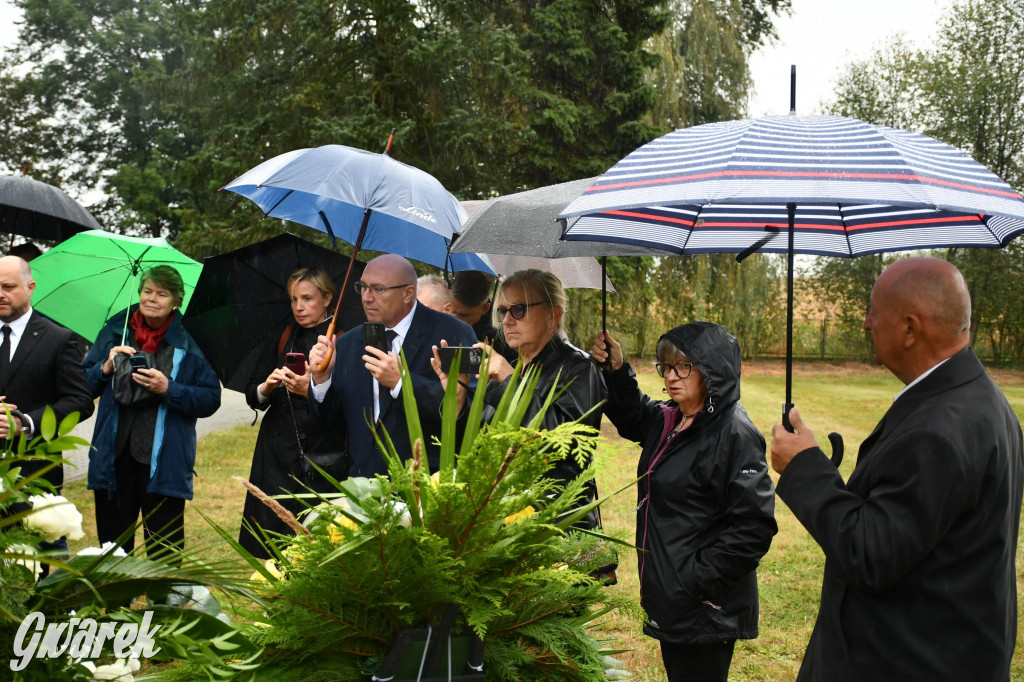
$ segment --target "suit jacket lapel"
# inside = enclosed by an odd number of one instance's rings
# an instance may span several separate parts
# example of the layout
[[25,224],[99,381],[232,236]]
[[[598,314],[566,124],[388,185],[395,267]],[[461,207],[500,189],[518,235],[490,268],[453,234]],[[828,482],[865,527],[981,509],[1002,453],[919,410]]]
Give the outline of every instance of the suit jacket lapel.
[[39,314],[34,311],[30,317],[23,334],[11,359],[7,377],[8,386],[19,369],[40,343],[46,331],[46,327],[37,316]]

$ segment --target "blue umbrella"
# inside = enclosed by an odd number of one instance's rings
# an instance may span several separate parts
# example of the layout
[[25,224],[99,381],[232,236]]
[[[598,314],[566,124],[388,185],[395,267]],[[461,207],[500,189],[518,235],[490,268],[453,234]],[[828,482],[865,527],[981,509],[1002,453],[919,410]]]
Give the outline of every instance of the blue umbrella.
[[459,202],[430,174],[381,154],[339,145],[327,145],[321,147],[295,150],[267,160],[221,188],[236,193],[255,202],[268,217],[284,219],[327,232],[333,241],[337,237],[356,246],[356,250],[365,249],[397,254],[452,271],[479,270],[495,274],[488,257],[472,253],[448,254],[448,245],[467,217]]
[[[382,155],[340,145],[296,150],[273,158],[254,168],[222,188],[245,196],[260,206],[266,216],[289,220],[327,232],[335,246],[336,235],[354,245],[353,255],[343,280],[342,291],[347,290],[353,263],[358,252],[363,248],[401,255],[452,271],[478,270],[496,274],[488,257],[477,254],[451,254],[448,247],[467,216],[460,203],[430,174],[392,159],[388,156],[394,137],[393,129]],[[342,296],[338,296],[334,317],[325,335],[333,335]],[[330,350],[318,370],[323,372],[331,358]]]
[[1024,198],[994,174],[959,150],[927,136],[835,116],[798,116],[790,115],[709,124],[674,131],[635,150],[598,178],[558,216],[569,224],[563,239],[607,242],[610,256],[627,245],[655,247],[679,254],[735,252],[741,259],[758,250],[788,254],[786,400],[782,418],[787,425],[791,404],[793,253],[847,257],[891,251],[968,246],[1002,247],[1024,231]]

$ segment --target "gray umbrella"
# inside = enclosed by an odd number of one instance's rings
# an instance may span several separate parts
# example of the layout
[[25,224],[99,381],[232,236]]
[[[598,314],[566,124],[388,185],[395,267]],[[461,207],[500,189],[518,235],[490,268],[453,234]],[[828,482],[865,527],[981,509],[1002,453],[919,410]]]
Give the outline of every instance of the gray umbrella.
[[588,187],[595,178],[586,178],[488,199],[475,213],[474,206],[466,206],[471,216],[452,243],[451,251],[540,257],[554,259],[601,256],[602,308],[602,330],[606,329],[606,287],[608,282],[605,271],[605,256],[612,255],[625,256],[664,255],[663,251],[648,247],[604,242],[560,241],[566,223],[558,220],[559,213]]
[[10,176],[0,175],[0,232],[22,235],[30,239],[60,242],[79,232],[102,228],[90,213],[62,190],[57,187],[23,176]]
[[471,217],[461,229],[451,248],[454,253],[474,252],[554,258],[618,255],[623,256],[665,255],[652,248],[603,242],[560,242],[564,224],[558,220],[559,213],[588,187],[595,178],[587,178],[488,199],[477,212],[471,212]]

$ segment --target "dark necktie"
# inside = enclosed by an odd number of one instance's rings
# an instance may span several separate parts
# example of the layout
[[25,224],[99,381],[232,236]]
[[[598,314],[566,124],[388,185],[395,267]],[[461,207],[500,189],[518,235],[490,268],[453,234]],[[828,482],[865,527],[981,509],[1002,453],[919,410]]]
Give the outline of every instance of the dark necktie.
[[[378,386],[379,412],[379,416],[383,415],[393,399],[388,388],[382,385]],[[388,353],[392,351],[394,341],[398,335],[394,330],[386,330],[385,335]]]
[[10,336],[12,331],[10,325],[4,324],[2,328],[3,339],[0,345],[0,388],[6,389],[6,385],[9,371],[11,350]]

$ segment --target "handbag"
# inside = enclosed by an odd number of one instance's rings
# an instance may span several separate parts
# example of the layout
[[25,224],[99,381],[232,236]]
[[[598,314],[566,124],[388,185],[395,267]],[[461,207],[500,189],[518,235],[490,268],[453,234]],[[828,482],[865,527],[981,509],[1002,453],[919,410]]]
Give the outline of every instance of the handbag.
[[313,465],[319,468],[336,480],[342,480],[347,478],[349,466],[348,454],[346,450],[330,452],[307,453],[303,445],[303,436],[300,434],[291,397],[286,388],[286,399],[295,434],[300,457],[301,479],[307,486],[314,487],[314,484],[323,484],[327,482],[322,475]]
[[155,365],[155,355],[148,351],[139,350],[132,356],[122,353],[115,354],[113,359],[114,369],[112,381],[112,386],[114,399],[119,405],[130,406],[142,406],[160,402],[160,397],[134,381],[132,377],[133,370],[141,368],[152,369]]

